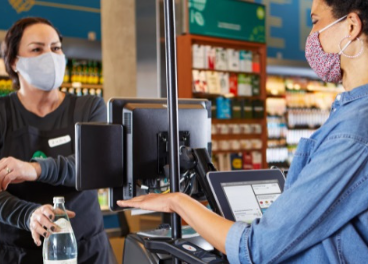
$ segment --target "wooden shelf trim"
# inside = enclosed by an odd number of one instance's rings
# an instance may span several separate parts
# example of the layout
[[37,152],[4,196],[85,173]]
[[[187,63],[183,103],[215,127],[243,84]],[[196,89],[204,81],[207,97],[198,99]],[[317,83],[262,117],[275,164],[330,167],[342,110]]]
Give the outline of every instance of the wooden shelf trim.
[[263,100],[264,98],[260,96],[236,96],[228,94],[219,94],[207,93],[197,92],[193,92],[193,97],[196,98],[209,98],[214,99],[218,97],[224,97],[232,99],[241,99],[258,100]]
[[90,88],[99,89],[103,89],[103,85],[99,84],[89,84],[83,83],[79,84],[79,83],[76,85],[72,83],[62,83],[61,87],[72,88],[72,87],[75,88]]
[[212,140],[234,140],[251,139],[260,139],[261,136],[262,138],[262,134],[212,134]]
[[255,151],[262,152],[262,149],[255,149],[251,148],[253,149],[245,149],[233,150],[235,149],[229,150],[216,150],[212,151],[212,154],[219,154],[234,153],[247,152],[251,152]]
[[263,119],[220,119],[212,118],[212,124],[262,124],[260,125],[265,124],[265,120]]
[[198,68],[192,67],[192,70],[204,71],[219,72],[223,73],[227,73],[232,74],[230,73],[240,74],[244,74],[260,76],[261,73],[259,72],[243,72],[239,71],[225,70],[212,69],[204,68]]

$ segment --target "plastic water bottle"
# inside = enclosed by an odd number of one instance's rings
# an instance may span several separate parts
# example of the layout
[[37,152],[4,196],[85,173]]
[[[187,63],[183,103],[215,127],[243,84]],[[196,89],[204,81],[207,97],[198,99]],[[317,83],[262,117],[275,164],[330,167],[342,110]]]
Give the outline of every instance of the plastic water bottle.
[[70,222],[65,209],[64,202],[64,197],[54,197],[53,201],[54,205],[54,210],[55,216],[54,223],[60,228],[55,232],[51,232],[49,237],[45,238],[43,245],[43,256],[44,264],[77,264],[77,245],[75,236]]

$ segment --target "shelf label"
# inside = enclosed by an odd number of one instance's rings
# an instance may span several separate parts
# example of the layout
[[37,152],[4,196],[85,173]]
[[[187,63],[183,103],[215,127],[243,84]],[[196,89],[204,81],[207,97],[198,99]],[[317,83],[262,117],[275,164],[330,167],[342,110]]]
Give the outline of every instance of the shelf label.
[[190,34],[196,34],[217,37],[227,38],[247,41],[265,43],[266,39],[265,20],[265,9],[264,5],[254,3],[250,3],[237,0],[188,0],[189,30]]

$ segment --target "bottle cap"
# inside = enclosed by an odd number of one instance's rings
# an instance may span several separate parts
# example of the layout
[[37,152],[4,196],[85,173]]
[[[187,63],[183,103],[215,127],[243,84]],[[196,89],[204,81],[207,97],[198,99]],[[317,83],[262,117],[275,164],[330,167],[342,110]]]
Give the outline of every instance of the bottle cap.
[[60,196],[56,197],[54,197],[53,200],[54,205],[56,203],[64,203],[65,202],[64,197]]

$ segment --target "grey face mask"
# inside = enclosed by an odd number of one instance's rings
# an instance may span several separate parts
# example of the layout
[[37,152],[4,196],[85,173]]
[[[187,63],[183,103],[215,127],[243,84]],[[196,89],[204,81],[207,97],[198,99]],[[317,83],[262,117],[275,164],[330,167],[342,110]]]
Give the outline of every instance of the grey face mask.
[[62,84],[65,72],[66,61],[64,54],[58,54],[51,52],[50,52],[34,57],[18,57],[18,61],[16,65],[16,72],[19,72],[26,81],[33,86],[41,90],[46,91],[50,91],[57,88]]

